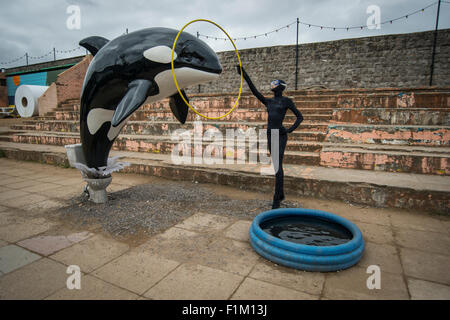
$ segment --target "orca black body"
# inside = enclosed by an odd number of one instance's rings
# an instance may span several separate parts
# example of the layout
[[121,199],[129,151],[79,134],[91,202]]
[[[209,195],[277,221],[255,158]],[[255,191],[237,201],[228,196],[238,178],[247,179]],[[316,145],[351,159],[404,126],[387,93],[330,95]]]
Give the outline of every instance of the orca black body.
[[[174,82],[170,64],[172,46],[178,31],[173,29],[163,28],[148,28],[121,36],[111,41],[101,37],[90,37],[80,41],[80,45],[89,50],[94,56],[86,73],[81,94],[80,127],[81,140],[87,167],[96,168],[106,166],[109,153],[115,139],[131,114],[140,107],[149,96],[148,102],[153,102],[170,96],[170,107],[176,118],[183,124],[186,120],[188,108],[178,93]],[[178,39],[174,55],[174,67],[179,87],[182,88],[216,79],[222,70],[220,63],[215,53],[207,44],[188,33],[182,32]]]

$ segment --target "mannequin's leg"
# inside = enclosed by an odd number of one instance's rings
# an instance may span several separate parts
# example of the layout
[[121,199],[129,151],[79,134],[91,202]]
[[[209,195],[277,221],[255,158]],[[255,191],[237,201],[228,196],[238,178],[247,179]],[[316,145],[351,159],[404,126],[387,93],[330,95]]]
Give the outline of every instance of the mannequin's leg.
[[283,163],[284,153],[287,142],[287,135],[280,135],[279,140],[279,163],[278,170],[275,175],[275,191],[273,201],[272,209],[279,208],[280,206],[280,202],[285,199],[284,190],[284,176]]

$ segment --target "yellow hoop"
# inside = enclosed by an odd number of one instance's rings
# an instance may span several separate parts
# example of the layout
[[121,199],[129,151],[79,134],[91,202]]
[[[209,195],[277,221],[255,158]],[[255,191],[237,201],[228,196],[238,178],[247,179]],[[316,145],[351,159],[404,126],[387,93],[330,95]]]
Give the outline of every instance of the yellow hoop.
[[[178,33],[175,39],[172,50],[171,57],[171,68],[175,84],[178,91],[180,95],[183,100],[192,111],[198,115],[207,119],[216,120],[225,117],[231,113],[236,107],[239,101],[242,92],[243,80],[242,65],[240,57],[237,49],[232,39],[224,29],[216,23],[212,21],[205,19],[197,19],[191,21],[185,25],[183,27]],[[239,94],[235,104],[230,111],[223,115],[218,117],[208,117],[200,113],[193,108],[186,100],[180,89],[176,79],[174,67],[174,53],[176,44],[181,33],[187,26],[195,22],[200,22],[198,21],[202,21],[210,23],[216,26],[222,30],[227,36],[233,45],[235,49],[236,54],[238,58],[241,74],[241,78]]]

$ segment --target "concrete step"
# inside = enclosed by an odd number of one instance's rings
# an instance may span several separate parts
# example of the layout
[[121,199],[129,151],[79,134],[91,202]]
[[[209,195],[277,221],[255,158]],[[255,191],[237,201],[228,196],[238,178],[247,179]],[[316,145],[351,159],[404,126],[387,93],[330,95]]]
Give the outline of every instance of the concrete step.
[[417,108],[446,108],[450,107],[450,92],[443,93],[441,92],[409,92],[405,91],[400,93],[387,93],[365,94],[349,94],[339,95],[336,102],[336,106],[339,108],[402,108],[408,107]]
[[317,109],[324,108],[335,108],[336,106],[336,100],[330,100],[314,101],[310,101],[307,100],[303,101],[294,101],[297,108],[301,110],[303,108],[319,108]]
[[[128,121],[121,131],[124,134],[139,134],[162,135],[169,135],[179,129],[188,130],[193,130],[196,122],[186,122],[183,126],[177,121]],[[30,120],[26,120],[21,124],[12,125],[11,130],[28,130],[62,132],[79,132],[79,121],[59,120],[47,120],[34,119]],[[249,129],[261,130],[267,127],[266,122],[247,122],[208,121],[200,123],[204,131],[211,129],[214,130],[218,129],[225,135],[227,129],[241,129],[245,131]],[[325,133],[328,127],[328,123],[304,121],[295,131],[317,131]]]
[[[144,104],[135,112],[144,111],[148,111],[150,116],[153,113],[170,112],[170,107],[168,101],[163,100],[161,101],[149,104]],[[201,113],[211,111],[216,111],[221,114],[223,114],[229,111],[233,105],[231,104],[212,104],[210,105],[206,103],[202,104],[196,103],[198,102],[193,102],[193,105],[195,105]],[[251,105],[239,104],[233,112],[265,112],[265,107],[261,104],[255,105]],[[50,116],[55,115],[54,112],[68,112],[79,111],[79,104],[75,104],[73,105],[69,105],[62,107],[57,108],[53,111],[46,114]],[[319,108],[309,107],[297,107],[304,113],[311,113],[332,112],[334,108],[325,108],[321,107]]]
[[[193,156],[197,153],[204,154],[209,154],[213,157],[218,156],[222,158],[230,157],[234,158],[241,157],[248,158],[252,152],[253,156],[259,153],[266,159],[269,155],[268,151],[264,152],[257,148],[266,148],[267,139],[262,140],[263,145],[258,145],[257,140],[249,141],[247,140],[242,144],[237,140],[233,141],[229,140],[222,140],[222,145],[217,141],[212,142],[208,141],[195,141],[191,139],[187,145],[184,140],[171,139],[166,136],[142,135],[133,135],[121,134],[115,141],[112,148],[114,150],[162,154],[176,154],[185,155],[189,154]],[[28,144],[48,145],[63,146],[69,144],[80,143],[80,138],[78,134],[68,133],[40,132],[17,132],[12,135],[0,135],[0,141]],[[285,150],[284,163],[319,165],[319,154],[315,152],[296,150]],[[288,144],[296,143],[289,141]]]
[[387,94],[395,94],[395,95],[403,93],[450,93],[450,87],[446,87],[399,87],[377,88],[353,88],[331,89],[323,89],[319,88],[313,89],[301,89],[294,91],[286,91],[285,95],[294,96],[307,96],[311,95],[316,96],[326,95],[330,96],[343,95],[364,95]]
[[[413,172],[427,174],[442,174],[446,176],[449,172],[448,159],[450,155],[450,148],[396,145],[354,144],[350,144],[310,141],[297,141],[289,138],[284,159],[286,163],[324,165],[322,166],[352,168],[370,170],[380,170],[396,172]],[[240,143],[236,140],[233,144],[228,139],[221,140],[221,146],[219,140],[211,141],[192,140],[192,136],[189,140],[190,145],[182,144],[186,141],[181,138],[173,140],[167,136],[121,134],[116,140],[113,146],[113,150],[118,150],[139,152],[169,154],[173,152],[186,153],[204,152],[208,148],[208,154],[214,156],[222,151],[221,155],[228,156],[230,151],[227,147],[231,145],[235,149],[231,152],[234,158],[243,153],[247,155],[251,152],[259,152],[257,139]],[[24,132],[0,136],[0,140],[20,143],[60,145],[79,143],[79,134],[69,133],[39,132]],[[259,142],[264,144],[268,142],[264,139]]]
[[289,95],[290,98],[296,103],[300,103],[304,101],[337,101],[337,96],[335,95],[327,95],[323,94],[325,95]]
[[425,126],[403,125],[378,125],[356,124],[337,124],[331,123],[328,128],[328,132],[326,138],[326,142],[341,143],[350,143],[359,144],[363,143],[376,144],[400,145],[445,146],[450,146],[450,126]]
[[[162,111],[152,110],[137,110],[132,115],[130,119],[132,121],[156,121],[167,120],[172,121],[175,119],[173,113],[169,110]],[[267,121],[267,113],[263,111],[255,112],[250,112],[242,110],[237,110],[222,120],[227,121]],[[79,111],[54,111],[34,119],[43,120],[63,120],[78,121],[80,116]],[[325,112],[320,112],[320,109],[306,109],[302,109],[301,111],[305,120],[324,121],[329,121],[332,117],[332,110]],[[196,121],[197,115],[191,112],[188,115],[187,121]],[[294,119],[296,118],[294,114],[288,111],[285,118],[286,120]],[[204,116],[213,116],[212,112],[205,112]],[[227,112],[225,109],[222,115]]]
[[290,137],[295,140],[306,141],[324,141],[326,137],[326,133],[318,131],[304,131],[296,130],[290,134]]
[[332,117],[332,121],[339,122],[369,124],[405,125],[439,125],[450,126],[450,108],[370,108],[339,108],[334,110]]
[[[319,167],[315,166],[292,165],[286,164],[284,168],[285,178],[285,191],[288,197],[292,194],[327,199],[341,200],[357,204],[381,207],[390,207],[419,210],[450,215],[450,177],[429,175],[385,172],[378,172],[363,170]],[[116,152],[112,151],[111,156],[121,155],[123,161],[128,161],[131,165],[123,170],[126,172],[153,175],[175,180],[183,180],[196,181],[200,183],[212,183],[231,186],[249,190],[273,193],[274,179],[272,175],[261,174],[261,170],[267,166],[255,164],[217,164],[213,165],[189,163],[175,165],[168,155],[132,152]],[[34,161],[63,166],[69,166],[64,147],[0,142],[0,149],[3,155],[12,159]]]
[[[195,106],[201,113],[209,111],[210,112],[216,112],[220,114],[223,114],[230,110],[230,108],[234,106],[236,100],[218,99],[210,99],[200,100],[190,99],[191,105]],[[332,100],[295,100],[296,107],[300,109],[310,108],[321,109],[333,108],[336,107],[336,99]],[[240,110],[240,109],[254,111],[264,110],[264,106],[255,98],[244,101],[240,101],[235,109]],[[168,99],[164,99],[157,102],[148,104],[146,103],[139,109],[143,110],[170,110],[169,101]],[[80,107],[80,102],[60,104],[57,109],[59,111],[79,111]]]
[[450,148],[425,148],[421,151],[415,150],[411,151],[406,149],[394,150],[377,150],[373,148],[368,149],[359,147],[349,147],[327,146],[322,148],[320,155],[320,166],[343,168],[371,170],[379,171],[400,172],[445,175],[450,175]]

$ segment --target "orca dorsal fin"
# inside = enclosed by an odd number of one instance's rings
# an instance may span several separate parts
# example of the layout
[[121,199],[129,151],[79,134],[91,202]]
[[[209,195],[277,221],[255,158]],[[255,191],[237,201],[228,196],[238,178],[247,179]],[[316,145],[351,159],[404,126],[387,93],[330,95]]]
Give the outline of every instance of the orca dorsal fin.
[[79,44],[81,46],[88,50],[94,57],[100,49],[107,43],[109,42],[109,40],[105,38],[98,36],[91,36],[80,41]]

